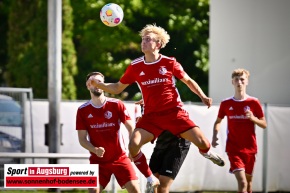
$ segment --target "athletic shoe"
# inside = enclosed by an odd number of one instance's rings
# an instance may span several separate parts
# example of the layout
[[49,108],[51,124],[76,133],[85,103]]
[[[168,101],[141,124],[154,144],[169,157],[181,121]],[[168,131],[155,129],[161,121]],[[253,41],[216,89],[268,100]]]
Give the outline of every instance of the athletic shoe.
[[212,152],[211,151],[207,153],[202,153],[202,155],[206,158],[210,160],[215,164],[222,167],[223,166],[225,165],[225,162],[222,157],[217,154],[218,153]]
[[158,179],[154,176],[153,177],[153,181],[149,182],[149,180],[146,185],[146,189],[145,193],[154,193],[154,188],[160,185],[160,183]]

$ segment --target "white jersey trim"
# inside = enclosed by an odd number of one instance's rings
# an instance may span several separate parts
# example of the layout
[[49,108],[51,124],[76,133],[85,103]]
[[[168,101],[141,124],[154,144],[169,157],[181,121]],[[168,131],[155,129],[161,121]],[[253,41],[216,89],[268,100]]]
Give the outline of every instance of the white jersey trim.
[[258,98],[248,95],[246,95],[246,98],[241,100],[235,99],[234,96],[226,98],[223,100],[222,101],[234,100],[234,101],[238,102],[242,102],[248,99],[251,99],[258,100]]
[[133,60],[131,63],[131,65],[134,65],[139,63],[142,62],[147,65],[149,65],[157,63],[163,58],[170,60],[175,60],[175,58],[162,55],[163,54],[160,54],[160,58],[157,60],[153,62],[147,63],[145,61],[144,56],[142,56]]

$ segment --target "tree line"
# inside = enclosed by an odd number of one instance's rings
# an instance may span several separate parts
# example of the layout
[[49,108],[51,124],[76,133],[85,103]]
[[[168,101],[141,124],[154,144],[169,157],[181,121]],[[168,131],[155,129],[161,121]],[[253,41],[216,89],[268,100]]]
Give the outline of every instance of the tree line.
[[[106,82],[115,82],[119,80],[126,68],[132,60],[142,55],[140,48],[141,39],[138,32],[147,24],[155,24],[167,30],[171,38],[167,46],[161,50],[162,54],[175,57],[182,65],[185,70],[193,79],[197,81],[204,91],[208,92],[208,62],[209,16],[209,0],[183,0],[179,1],[171,0],[117,0],[113,2],[123,7],[124,15],[123,23],[116,27],[107,27],[100,21],[100,10],[107,2],[100,0],[62,0],[62,100],[80,100],[87,99],[89,95],[85,85],[85,76],[92,71],[101,71],[106,77]],[[34,98],[47,99],[48,95],[48,62],[47,45],[48,33],[47,24],[47,0],[0,0],[0,34],[0,86],[33,88]],[[125,100],[137,100],[141,97],[138,85],[130,85],[122,94],[113,96]],[[189,91],[188,87],[177,80],[177,86],[183,101],[201,101],[198,97]]]

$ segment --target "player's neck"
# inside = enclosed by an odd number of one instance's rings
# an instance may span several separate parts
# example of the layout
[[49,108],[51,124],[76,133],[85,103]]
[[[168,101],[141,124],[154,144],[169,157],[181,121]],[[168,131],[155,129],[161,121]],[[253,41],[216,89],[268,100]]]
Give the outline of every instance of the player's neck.
[[234,97],[236,100],[243,100],[247,98],[247,96],[246,92],[242,91],[236,91]]
[[161,56],[162,55],[157,52],[152,52],[154,53],[146,53],[145,56],[145,62],[147,63],[151,63],[157,61]]
[[106,101],[106,96],[105,98],[104,94],[100,95],[99,97],[95,96],[91,98],[91,102],[92,102],[94,106],[99,107],[101,107]]

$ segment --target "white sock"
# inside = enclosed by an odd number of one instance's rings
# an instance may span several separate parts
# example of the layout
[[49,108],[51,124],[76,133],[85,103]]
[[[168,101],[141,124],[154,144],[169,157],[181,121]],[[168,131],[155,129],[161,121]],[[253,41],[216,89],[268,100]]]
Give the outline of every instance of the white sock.
[[148,183],[149,182],[153,182],[154,181],[154,177],[155,177],[153,174],[151,175],[148,177],[147,178]]

